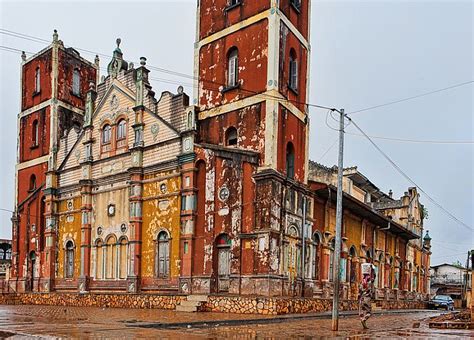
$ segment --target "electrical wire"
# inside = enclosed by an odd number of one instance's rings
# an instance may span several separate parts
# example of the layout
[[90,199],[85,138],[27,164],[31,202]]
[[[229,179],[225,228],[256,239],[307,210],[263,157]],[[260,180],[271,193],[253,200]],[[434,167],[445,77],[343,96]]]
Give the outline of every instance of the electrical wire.
[[[455,88],[474,83],[474,79],[466,82],[460,83],[447,87],[420,94],[382,104],[377,105],[354,111],[346,114],[348,115],[358,113],[407,101],[426,96]],[[204,79],[201,77],[197,77],[183,73],[163,68],[150,65],[147,65],[148,68],[161,72],[176,76],[204,82],[208,84],[213,84],[225,87],[225,84],[218,83],[213,81]],[[274,99],[281,101],[289,102],[300,105],[304,105],[310,107],[314,107],[320,109],[327,109],[339,112],[337,109],[326,106],[292,100],[257,92],[240,87],[239,89],[245,92],[262,95],[268,98]],[[10,35],[17,38],[24,39],[39,43],[50,43],[48,40],[17,32],[1,28],[0,29],[0,34]],[[108,58],[112,57],[109,55],[81,48],[74,47],[76,50],[91,54],[92,55],[96,55]]]
[[460,220],[446,209],[429,195],[395,163],[367,134],[353,121],[353,119],[346,115],[346,118],[349,119],[359,132],[361,132],[369,141],[382,155],[398,172],[421,192],[427,197],[427,199],[440,209],[442,211],[451,219],[457,223],[470,231],[474,231],[472,227]]
[[322,155],[318,160],[317,162],[320,163],[329,152],[337,143],[339,139],[340,138],[336,138],[332,144],[330,146]]
[[[451,141],[445,140],[447,141],[439,140],[425,140],[407,139],[388,137],[369,135],[368,135],[370,138],[377,139],[392,141],[399,142],[414,143],[427,144],[474,144],[474,141]],[[347,132],[346,133],[346,134],[356,136],[365,137],[364,135],[355,133]]]
[[347,115],[363,112],[371,110],[378,108],[387,106],[407,101],[415,99],[433,94],[449,90],[455,88],[467,85],[474,83],[474,80],[464,82],[460,83],[447,87],[420,94],[389,102],[361,109],[347,113]]
[[[272,99],[281,102],[285,102],[299,105],[303,105],[308,107],[312,107],[320,109],[329,109],[337,111],[336,109],[325,106],[299,101],[272,95],[269,94],[247,89],[241,86],[239,88],[240,92],[241,91],[260,96],[264,98]],[[220,86],[224,88],[227,84],[224,84],[205,79],[201,77],[197,77],[179,72],[158,67],[147,64],[147,68],[161,72],[173,75],[203,82],[203,83],[217,85],[219,88],[212,89],[210,90],[220,91]],[[39,43],[44,43],[49,44],[51,43],[47,40],[29,35],[0,28],[0,34],[4,34],[12,36],[18,38],[33,41]],[[102,56],[108,58],[112,58],[112,56],[95,52],[85,49],[73,47],[74,49],[95,55]],[[188,85],[197,88],[199,85]]]

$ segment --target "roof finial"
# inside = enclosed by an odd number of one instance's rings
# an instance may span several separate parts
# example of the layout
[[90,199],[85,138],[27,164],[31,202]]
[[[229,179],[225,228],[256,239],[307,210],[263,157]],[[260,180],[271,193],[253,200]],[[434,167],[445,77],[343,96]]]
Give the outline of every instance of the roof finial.
[[58,40],[58,34],[56,29],[54,29],[53,38],[53,42],[57,42]]
[[25,51],[22,51],[21,58],[24,63],[26,60],[26,55]]
[[94,61],[95,64],[99,64],[100,60],[98,55],[96,55]]
[[116,40],[117,48],[119,48],[121,43],[121,38],[117,38]]
[[148,60],[144,57],[140,57],[140,64],[141,66],[145,66],[146,64],[146,60]]

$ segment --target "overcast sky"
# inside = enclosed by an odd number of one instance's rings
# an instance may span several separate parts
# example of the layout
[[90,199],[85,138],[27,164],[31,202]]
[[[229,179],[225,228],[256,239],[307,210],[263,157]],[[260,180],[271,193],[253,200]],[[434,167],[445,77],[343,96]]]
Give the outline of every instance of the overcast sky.
[[[312,1],[311,62],[311,86],[309,102],[344,109],[349,112],[473,80],[473,3],[469,1]],[[150,65],[192,75],[196,1],[105,1],[97,3],[89,1],[72,2],[22,1],[0,1],[0,28],[50,40],[54,29],[58,30],[60,38],[67,45],[111,55],[117,36],[122,39],[122,49],[125,59],[137,62],[140,56],[146,56]],[[370,135],[406,139],[444,141],[473,141],[473,84],[416,99],[356,114],[353,119]],[[375,139],[376,143],[425,191],[442,206],[472,228],[473,222],[473,144],[406,143]],[[0,189],[0,209],[13,210],[14,173],[16,146],[16,119],[19,112],[20,54],[0,50],[0,140],[1,144]],[[456,223],[422,195],[421,200],[430,213],[425,225],[433,239],[432,264],[458,260],[465,264],[467,250],[474,247],[474,232]],[[410,185],[363,137],[347,134],[344,166],[358,166],[360,171],[384,191],[393,190],[395,198],[401,196]],[[337,133],[325,125],[326,112],[311,108],[310,158],[327,165],[337,164]],[[36,53],[46,45],[1,34],[0,45]],[[152,70],[152,77],[183,84],[186,92],[192,96],[191,80]],[[10,213],[0,210],[0,238],[11,238]],[[155,81],[151,83],[157,91],[169,90],[175,92],[178,85]],[[105,68],[109,60],[102,58],[101,67]],[[93,61],[93,55],[81,53],[86,58]],[[348,127],[347,132],[356,133],[355,127]],[[335,127],[337,123],[329,118],[329,124]]]

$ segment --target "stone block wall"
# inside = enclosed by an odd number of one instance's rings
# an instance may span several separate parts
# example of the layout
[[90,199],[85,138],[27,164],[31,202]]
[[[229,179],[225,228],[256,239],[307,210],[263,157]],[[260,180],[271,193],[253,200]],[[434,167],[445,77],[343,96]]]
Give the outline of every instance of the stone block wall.
[[[217,296],[209,296],[208,301],[201,306],[201,311],[247,314],[255,314],[272,315],[326,312],[332,310],[332,299],[298,298],[281,298],[277,297],[273,298]],[[390,301],[380,300],[375,302],[377,306],[383,309],[422,309],[426,308],[425,302],[411,301]],[[340,302],[340,310],[344,311],[353,310],[358,310],[358,302],[354,300],[345,300]]]
[[[29,305],[42,305],[65,306],[92,307],[110,308],[155,309],[175,309],[177,304],[182,300],[186,300],[186,296],[172,295],[132,294],[93,294],[61,293],[32,293],[28,294],[16,294],[16,304]],[[0,304],[8,303],[7,298],[0,299]]]
[[[28,294],[10,294],[0,295],[0,304],[45,305],[90,307],[113,308],[154,309],[175,309],[177,304],[188,299],[185,295],[121,294],[88,294],[66,293],[30,293]],[[275,315],[326,312],[332,310],[332,299],[306,298],[288,298],[274,297],[270,298],[229,296],[209,296],[206,302],[202,304],[199,310],[203,312],[215,312],[245,314]],[[374,304],[382,309],[426,309],[426,303],[417,301],[396,301],[376,300]],[[339,303],[341,311],[358,310],[358,302],[354,300],[344,300]]]

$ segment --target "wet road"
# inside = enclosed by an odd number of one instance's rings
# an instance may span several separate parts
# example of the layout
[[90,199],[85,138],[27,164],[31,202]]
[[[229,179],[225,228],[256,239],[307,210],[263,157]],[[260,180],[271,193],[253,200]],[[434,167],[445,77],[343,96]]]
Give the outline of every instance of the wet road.
[[[356,316],[351,316],[340,319],[340,332],[331,332],[331,319],[305,315],[303,319],[295,319],[294,316],[277,317],[254,315],[244,315],[213,313],[180,313],[172,311],[154,310],[133,310],[48,306],[0,306],[0,337],[16,334],[11,338],[35,337],[54,338],[133,338],[202,339],[206,338],[219,339],[229,338],[240,339],[294,339],[327,337],[332,338],[366,339],[373,338],[403,338],[412,337],[421,339],[474,338],[474,332],[455,330],[430,330],[424,320],[441,312],[426,311],[413,313],[375,315],[369,321],[369,330],[363,331]],[[419,328],[412,327],[415,322],[420,322]]]

